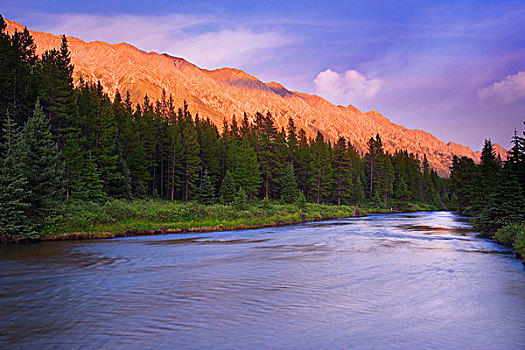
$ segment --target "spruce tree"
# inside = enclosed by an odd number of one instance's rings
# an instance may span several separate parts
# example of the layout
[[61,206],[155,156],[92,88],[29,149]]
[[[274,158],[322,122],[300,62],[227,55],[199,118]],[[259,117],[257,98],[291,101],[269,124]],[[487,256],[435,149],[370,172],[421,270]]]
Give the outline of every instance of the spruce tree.
[[292,117],[289,117],[287,131],[287,138],[286,140],[287,144],[289,161],[291,165],[295,167],[296,163],[298,149],[299,145],[297,135],[297,129],[295,125],[294,121]]
[[8,114],[6,121],[6,125],[4,131],[5,137],[5,141],[3,146],[6,151],[6,158],[0,161],[0,242],[4,242],[17,241],[27,239],[38,238],[38,235],[32,222],[27,219],[27,212],[31,206],[30,199],[32,195],[31,191],[27,188],[27,179],[22,169],[20,162],[18,148],[18,136],[14,128],[12,120]]
[[229,205],[231,204],[234,198],[235,194],[235,184],[233,180],[233,178],[230,171],[228,170],[222,182],[220,193],[221,202],[224,204]]
[[465,156],[459,158],[455,155],[452,162],[450,180],[453,193],[456,197],[454,202],[457,209],[464,213],[468,213],[471,211],[472,201],[472,193],[474,186],[474,182],[476,169],[476,165],[472,159]]
[[30,207],[28,211],[29,218],[36,223],[49,216],[53,211],[56,204],[63,199],[64,190],[63,175],[63,167],[53,135],[50,133],[49,124],[38,102],[36,103],[33,117],[29,119],[22,132],[18,148],[20,153],[19,158],[21,169],[27,178],[27,187],[32,193],[30,200]]
[[[525,137],[518,136],[517,130],[514,134],[511,141],[513,145],[511,149],[508,154],[508,161],[511,166],[513,172],[516,174],[518,182],[521,186],[523,191],[525,192]],[[525,135],[525,132],[522,133]]]
[[196,197],[196,201],[201,204],[210,205],[215,203],[215,189],[212,183],[209,175],[207,169],[204,172],[204,173],[198,193]]
[[310,150],[309,142],[304,129],[300,129],[299,134],[299,144],[297,149],[294,170],[297,176],[298,182],[298,186],[299,190],[303,192],[303,194],[309,195],[313,192],[310,188],[311,181],[313,169],[313,156]]
[[73,198],[85,201],[102,202],[107,198],[103,188],[103,181],[99,177],[96,165],[90,153],[85,162],[85,167],[81,173],[74,179],[74,191],[72,195]]
[[306,197],[305,197],[303,192],[301,191],[300,191],[295,202],[295,204],[300,211],[305,212],[307,209],[307,202]]
[[340,205],[348,200],[353,186],[351,171],[351,161],[350,154],[347,148],[347,143],[345,137],[340,137],[334,147],[334,157],[333,161],[334,179],[334,193],[337,205]]
[[[264,191],[263,195],[266,199],[271,195],[272,189],[278,185],[278,179],[282,172],[281,164],[276,142],[278,135],[278,131],[275,125],[275,121],[271,113],[267,112],[266,114],[256,113],[255,120],[256,144],[257,161],[260,163],[260,172],[263,178],[263,185]],[[279,141],[282,143],[282,136]]]
[[236,210],[245,210],[248,203],[248,198],[243,188],[241,187],[240,187],[232,202],[232,208]]
[[500,172],[495,186],[491,194],[489,203],[483,211],[479,215],[474,218],[473,222],[478,229],[492,231],[510,224],[523,222],[525,219],[525,200],[516,176],[508,163]]
[[349,200],[351,204],[355,204],[357,205],[362,204],[365,198],[365,194],[364,185],[362,180],[362,176],[357,176],[356,180],[353,184],[351,194]]
[[[32,114],[38,90],[39,77],[36,73],[37,70],[38,58],[34,41],[26,27],[21,31],[16,30],[9,35],[6,31],[6,23],[0,14],[0,131],[6,126],[6,113],[9,112],[14,124],[23,126]],[[5,154],[5,150],[0,149],[0,158]]]
[[43,53],[40,62],[39,70],[40,78],[40,84],[39,95],[43,109],[49,118],[51,131],[56,137],[59,149],[62,150],[64,143],[64,135],[68,133],[70,127],[74,126],[78,117],[78,107],[76,100],[73,82],[73,67],[66,37],[63,35],[60,48],[49,50]]
[[253,199],[259,189],[261,181],[258,159],[256,153],[246,140],[240,142],[237,140],[232,140],[229,144],[227,159],[227,166],[231,173],[236,188],[242,187],[252,201]]
[[297,183],[293,168],[290,164],[287,164],[285,168],[284,173],[281,179],[281,199],[286,203],[292,203],[297,199],[298,193]]
[[330,192],[332,187],[332,166],[330,145],[325,142],[322,134],[318,131],[316,138],[311,144],[310,149],[312,154],[311,175],[309,183],[311,185],[313,197],[316,203],[320,204],[321,203],[330,196]]
[[201,167],[201,161],[199,155],[199,144],[197,140],[197,134],[192,117],[185,104],[183,110],[179,110],[179,115],[182,149],[181,161],[182,169],[182,197],[183,201],[187,201],[191,198],[195,191],[197,182],[199,178],[199,174]]

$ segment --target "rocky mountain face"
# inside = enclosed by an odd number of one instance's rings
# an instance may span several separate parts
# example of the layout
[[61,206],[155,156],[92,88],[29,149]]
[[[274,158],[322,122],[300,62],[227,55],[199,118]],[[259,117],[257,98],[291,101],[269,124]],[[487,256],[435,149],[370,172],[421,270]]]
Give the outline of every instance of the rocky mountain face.
[[[220,129],[224,119],[230,121],[234,115],[241,119],[245,111],[251,119],[256,112],[271,111],[279,127],[286,127],[289,116],[293,117],[298,128],[303,128],[312,138],[320,130],[326,138],[335,141],[340,136],[345,136],[360,152],[366,152],[369,138],[379,133],[387,151],[406,150],[422,157],[425,153],[430,164],[442,176],[448,175],[453,155],[468,156],[479,162],[480,152],[474,152],[470,148],[451,142],[446,144],[427,132],[415,129],[411,130],[391,122],[377,111],[363,112],[352,106],[337,106],[318,96],[289,90],[275,82],[266,83],[240,70],[228,68],[213,70],[202,69],[181,58],[163,54],[145,52],[125,43],[113,45],[98,41],[88,43],[73,37],[68,37],[76,83],[81,76],[85,81],[94,82],[100,81],[105,91],[113,98],[117,90],[124,94],[129,91],[133,102],[141,102],[146,93],[152,101],[160,97],[163,89],[173,97],[177,107],[187,101],[191,112],[210,118]],[[37,46],[37,54],[42,54],[46,49],[59,48],[61,38],[52,34],[30,30]],[[6,21],[8,32],[23,30],[23,26],[13,21]],[[504,158],[507,152],[497,144],[496,149]]]

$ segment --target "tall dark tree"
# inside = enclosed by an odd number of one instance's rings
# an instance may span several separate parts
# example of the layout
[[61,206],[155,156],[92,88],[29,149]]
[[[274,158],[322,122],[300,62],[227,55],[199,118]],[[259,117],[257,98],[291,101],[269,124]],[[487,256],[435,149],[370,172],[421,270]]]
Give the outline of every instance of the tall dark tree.
[[63,172],[63,165],[61,161],[56,143],[53,136],[50,132],[48,121],[43,112],[38,102],[35,108],[33,117],[29,119],[24,128],[17,146],[17,152],[19,152],[17,158],[20,164],[21,170],[27,179],[27,189],[31,191],[32,195],[30,198],[30,207],[27,212],[29,219],[36,223],[40,220],[49,216],[54,211],[56,204],[64,199]]
[[496,184],[498,174],[503,166],[500,158],[496,156],[491,140],[485,140],[484,146],[482,150],[481,161],[477,167],[477,171],[474,175],[472,192],[473,198],[473,211],[478,213],[482,211],[490,200],[490,195]]
[[312,197],[319,205],[321,203],[330,197],[332,186],[332,166],[330,145],[324,141],[324,137],[321,132],[318,132],[316,138],[312,142],[310,148],[312,155],[312,171],[310,180]]
[[181,136],[182,150],[181,160],[182,170],[182,179],[181,183],[182,193],[182,199],[185,201],[189,201],[195,192],[196,186],[201,168],[201,161],[199,155],[199,146],[196,129],[192,117],[185,104],[184,109],[179,109],[179,119]]
[[234,198],[235,192],[235,184],[233,180],[233,178],[230,171],[228,169],[225,176],[222,181],[220,192],[220,198],[222,203],[227,205],[231,204]]
[[66,37],[63,35],[60,49],[54,49],[44,52],[40,61],[40,68],[39,72],[41,84],[39,97],[44,111],[49,118],[52,133],[56,136],[59,149],[62,150],[65,141],[64,136],[71,127],[75,127],[75,122],[78,117],[78,110],[73,83],[73,67]]
[[347,203],[351,195],[351,191],[353,190],[352,169],[351,158],[347,145],[346,139],[344,137],[340,137],[334,147],[333,167],[334,173],[334,194],[337,204]]
[[[523,191],[525,192],[525,137],[519,136],[517,132],[516,130],[512,139],[512,147],[508,154],[508,162],[511,167],[512,171],[516,174],[518,183],[521,185]],[[525,136],[525,131],[523,133]]]
[[231,172],[236,188],[242,187],[252,201],[259,189],[261,181],[258,159],[256,154],[252,147],[249,145],[247,141],[232,140],[229,146],[227,161],[228,168]]
[[[0,14],[0,131],[4,127],[6,122],[5,117],[8,111],[16,125],[21,126],[31,117],[38,90],[38,76],[36,70],[36,66],[38,62],[34,41],[26,27],[21,32],[17,30],[10,36],[6,31],[6,23]],[[0,156],[4,153],[0,149]]]
[[525,221],[525,199],[522,191],[515,174],[512,170],[510,165],[506,165],[500,172],[496,184],[490,197],[490,201],[483,211],[475,218],[474,223],[479,229],[493,231],[499,228],[515,223],[519,223]]
[[82,172],[79,173],[74,179],[73,183],[75,190],[72,196],[73,198],[85,201],[102,202],[108,198],[103,188],[103,181],[99,177],[98,171],[92,155],[88,154],[85,161],[85,166]]
[[256,113],[255,122],[255,129],[257,145],[256,151],[261,170],[261,174],[263,178],[264,198],[269,198],[271,191],[271,187],[277,185],[278,177],[282,172],[282,168],[276,151],[275,142],[278,133],[273,116],[269,111],[267,114]]
[[206,169],[205,169],[203,177],[196,198],[197,202],[201,204],[208,205],[214,204],[216,200],[215,197],[215,190],[214,186],[211,181],[211,179]]
[[24,173],[19,159],[20,153],[18,148],[18,136],[14,128],[12,119],[7,115],[4,131],[5,137],[4,149],[6,150],[6,158],[0,161],[0,242],[17,241],[23,239],[37,238],[38,234],[35,230],[35,226],[31,221],[27,220],[27,215],[31,205],[32,192],[27,185],[27,179]]
[[464,156],[460,158],[454,155],[452,163],[450,179],[452,190],[457,199],[455,202],[457,206],[456,209],[464,212],[468,212],[471,210],[472,202],[473,180],[475,178],[476,166],[472,159]]
[[299,191],[297,187],[297,181],[294,172],[293,167],[288,163],[285,168],[284,173],[281,179],[281,199],[286,203],[294,203],[297,198]]

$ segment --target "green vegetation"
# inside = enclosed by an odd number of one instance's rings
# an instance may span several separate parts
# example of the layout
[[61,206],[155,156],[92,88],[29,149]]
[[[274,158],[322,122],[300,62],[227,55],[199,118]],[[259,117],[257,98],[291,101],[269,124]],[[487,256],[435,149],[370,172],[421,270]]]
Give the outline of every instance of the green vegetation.
[[525,223],[522,222],[521,224],[511,224],[499,229],[495,234],[495,239],[499,242],[510,247],[514,248],[517,255],[521,257],[525,264]]
[[46,227],[45,239],[91,238],[99,237],[101,238],[125,235],[177,232],[205,231],[252,228],[318,220],[329,218],[353,216],[355,208],[351,206],[344,206],[322,205],[310,203],[305,206],[306,212],[293,205],[280,204],[275,201],[264,200],[254,204],[245,204],[242,209],[237,209],[232,206],[219,204],[211,205],[203,205],[195,203],[173,202],[166,200],[142,200],[126,201],[114,199],[102,204],[78,201],[70,201],[64,204],[59,210],[61,214],[56,216],[54,221]]

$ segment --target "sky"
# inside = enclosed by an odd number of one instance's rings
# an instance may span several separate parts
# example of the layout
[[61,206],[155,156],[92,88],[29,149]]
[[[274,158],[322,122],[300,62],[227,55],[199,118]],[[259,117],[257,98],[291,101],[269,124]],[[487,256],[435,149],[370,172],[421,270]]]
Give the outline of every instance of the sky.
[[523,132],[525,117],[525,1],[519,1],[372,1],[273,1],[202,1],[198,0],[114,1],[26,0],[20,1],[0,0],[0,13],[6,18],[24,24],[30,29],[78,37],[87,41],[99,40],[111,43],[127,42],[141,49],[182,57],[202,68],[212,69],[226,67],[241,69],[265,82],[277,81],[290,90],[317,94],[335,104],[352,105],[364,111],[377,110],[392,121],[411,129],[416,128],[432,133],[444,142],[452,141],[479,150],[487,138],[508,148],[514,131]]

